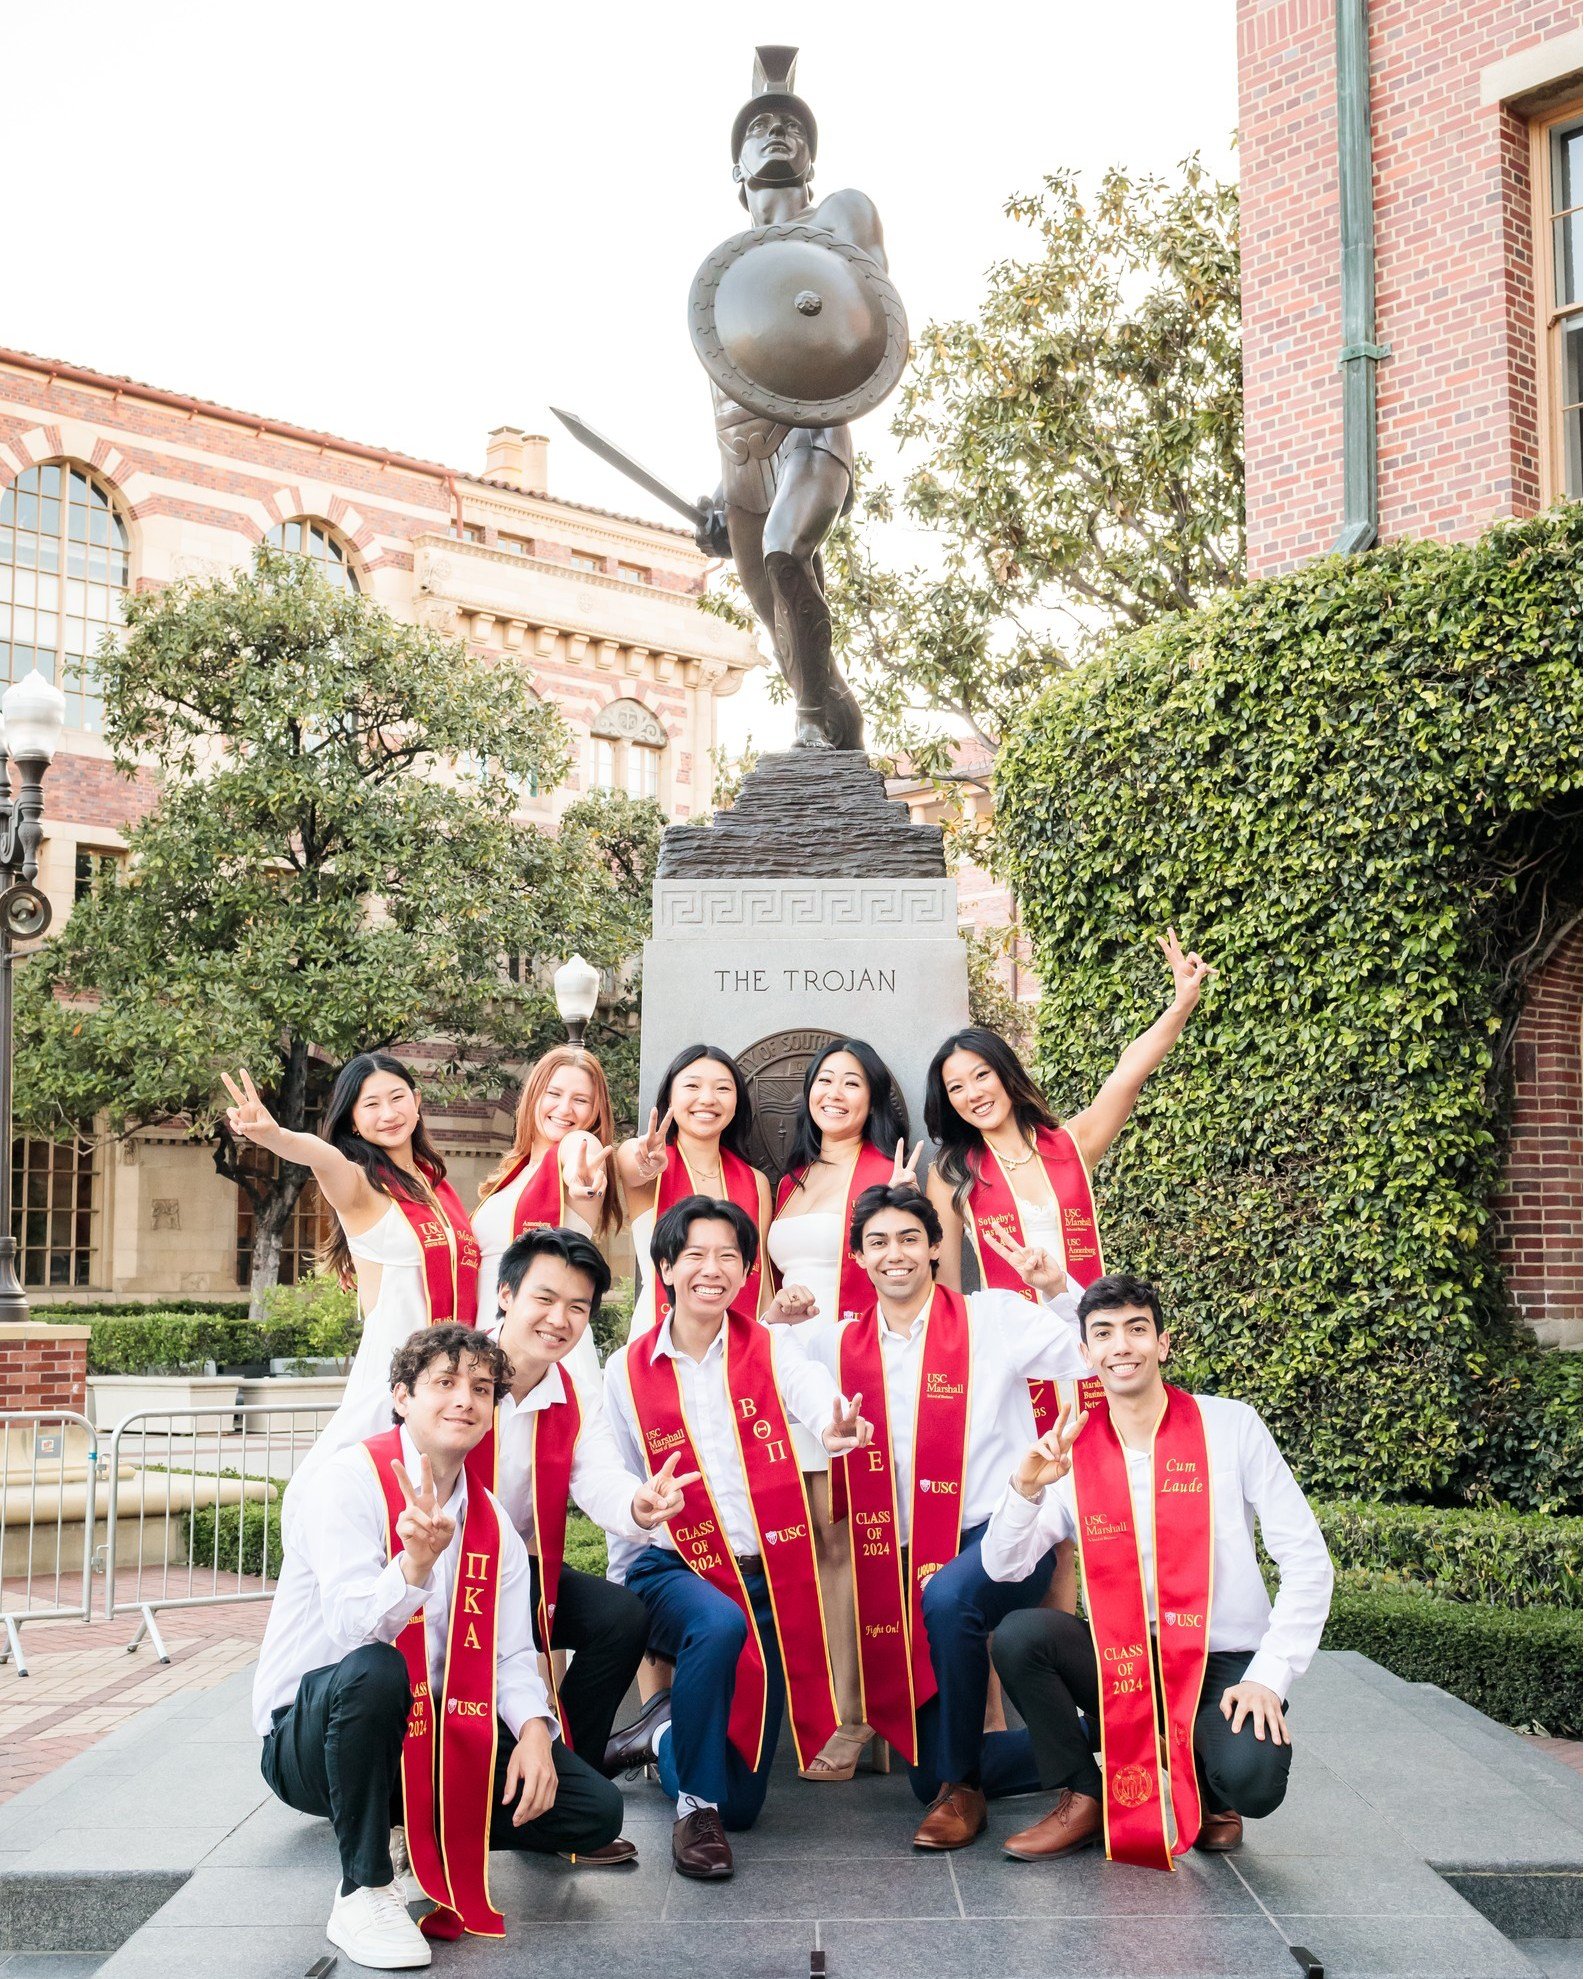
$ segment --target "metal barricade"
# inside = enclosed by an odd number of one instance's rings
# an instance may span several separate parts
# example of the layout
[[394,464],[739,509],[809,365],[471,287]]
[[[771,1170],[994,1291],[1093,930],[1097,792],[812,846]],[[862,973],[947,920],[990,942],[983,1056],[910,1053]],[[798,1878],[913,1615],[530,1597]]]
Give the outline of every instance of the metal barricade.
[[26,1622],[89,1620],[97,1499],[100,1481],[97,1433],[86,1417],[73,1411],[0,1411],[0,1664],[12,1660],[20,1677],[29,1675],[19,1631]]
[[267,1600],[273,1595],[281,1544],[281,1503],[286,1483],[334,1413],[333,1405],[270,1404],[137,1412],[122,1419],[112,1434],[109,1459],[111,1482],[105,1546],[105,1617],[136,1611],[142,1617],[128,1653],[148,1637],[162,1662],[170,1660],[156,1621],[157,1611]]

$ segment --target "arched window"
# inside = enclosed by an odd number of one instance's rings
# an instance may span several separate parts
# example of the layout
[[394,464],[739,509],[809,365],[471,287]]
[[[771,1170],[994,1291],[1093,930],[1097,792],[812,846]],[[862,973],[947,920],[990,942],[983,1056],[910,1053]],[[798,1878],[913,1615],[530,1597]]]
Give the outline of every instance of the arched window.
[[102,704],[93,657],[104,637],[122,624],[122,599],[129,583],[129,537],[109,486],[83,466],[58,460],[28,469],[0,494],[0,680],[15,681],[34,667],[59,686],[67,701],[66,723],[80,729],[102,729]]
[[342,540],[329,524],[307,517],[298,517],[280,524],[270,531],[266,539],[273,547],[308,557],[331,584],[340,589],[359,592],[361,588]]
[[590,725],[594,751],[593,784],[595,788],[625,791],[635,798],[659,799],[661,757],[667,742],[666,730],[652,712],[636,699],[624,698],[608,704]]

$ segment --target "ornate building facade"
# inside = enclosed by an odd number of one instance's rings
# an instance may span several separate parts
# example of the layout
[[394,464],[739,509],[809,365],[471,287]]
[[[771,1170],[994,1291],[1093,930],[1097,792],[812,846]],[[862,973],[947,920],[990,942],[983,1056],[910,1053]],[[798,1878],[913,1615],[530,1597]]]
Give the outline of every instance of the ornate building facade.
[[[548,441],[512,426],[490,433],[482,472],[470,473],[27,353],[0,349],[0,687],[37,665],[67,696],[67,736],[46,781],[42,880],[58,918],[125,859],[125,829],[154,799],[153,776],[121,777],[111,763],[91,657],[129,592],[239,566],[263,540],[315,557],[334,582],[358,588],[399,617],[426,623],[521,671],[524,694],[556,703],[574,732],[573,767],[558,787],[521,792],[521,815],[549,828],[578,795],[604,786],[655,799],[675,822],[709,808],[718,705],[761,660],[753,641],[698,607],[708,566],[686,532],[558,499],[548,492]],[[210,1153],[171,1129],[120,1143],[17,1141],[12,1210],[25,1284],[46,1303],[114,1296],[236,1296],[249,1235],[245,1202],[214,1174]],[[437,1126],[465,1199],[503,1141],[507,1117],[459,1112]],[[306,1213],[288,1249],[288,1272],[305,1258],[313,1234]]]

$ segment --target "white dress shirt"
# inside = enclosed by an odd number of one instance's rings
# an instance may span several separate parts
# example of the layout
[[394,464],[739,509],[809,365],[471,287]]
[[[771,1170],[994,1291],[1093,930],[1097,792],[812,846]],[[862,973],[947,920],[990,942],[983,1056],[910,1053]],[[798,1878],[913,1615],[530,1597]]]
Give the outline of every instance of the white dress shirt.
[[[1081,1354],[1075,1304],[1069,1292],[1052,1301],[1031,1301],[1009,1290],[986,1289],[965,1297],[972,1348],[961,1526],[965,1532],[988,1521],[1001,1497],[1009,1474],[1035,1438],[1036,1430],[1028,1386],[1030,1379],[1066,1379],[1090,1372]],[[880,1337],[901,1543],[909,1543],[914,1484],[914,1436],[925,1327],[934,1291],[923,1300],[905,1332],[880,1322]],[[822,1348],[834,1371],[839,1371],[839,1335],[855,1321],[844,1321]]]
[[[464,1468],[444,1509],[457,1531],[423,1584],[411,1586],[390,1554],[385,1497],[365,1447],[358,1445],[337,1452],[309,1479],[273,1601],[255,1677],[252,1721],[261,1738],[270,1731],[273,1711],[293,1702],[302,1676],[373,1642],[393,1644],[415,1612],[423,1607],[432,1700],[441,1709],[449,1622],[468,1492]],[[485,1494],[501,1528],[496,1666],[496,1710],[515,1738],[534,1717],[558,1732],[533,1646],[529,1556],[496,1498]],[[417,1449],[403,1427],[402,1462],[414,1478],[420,1469]]]
[[[612,1435],[600,1392],[574,1380],[582,1421],[573,1454],[570,1477],[570,1496],[593,1521],[608,1532],[641,1542],[648,1536],[632,1517],[632,1500],[643,1478],[633,1474],[625,1465]],[[508,1393],[498,1403],[496,1421],[496,1493],[523,1542],[531,1545],[535,1534],[532,1467],[534,1422],[540,1412],[564,1400],[569,1378],[563,1364],[552,1364],[541,1381],[519,1403]]]
[[[1334,1571],[1318,1523],[1264,1422],[1251,1406],[1233,1399],[1199,1395],[1211,1473],[1213,1573],[1207,1649],[1255,1653],[1243,1680],[1262,1684],[1284,1699],[1314,1657],[1329,1610]],[[985,1573],[999,1581],[1020,1581],[1053,1544],[1077,1535],[1073,1484],[1070,1473],[1031,1501],[1008,1485],[982,1544]],[[1154,1615],[1153,1538],[1155,1500],[1152,1451],[1124,1446],[1148,1612]],[[1266,1547],[1279,1568],[1279,1588],[1274,1607],[1267,1596],[1253,1544],[1256,1518]]]
[[[656,1352],[674,1361],[682,1402],[701,1468],[718,1509],[731,1551],[742,1556],[761,1551],[725,1380],[724,1323],[700,1361],[679,1352],[672,1339],[673,1316],[668,1316],[659,1334]],[[805,1354],[786,1326],[769,1327],[776,1382],[790,1422],[797,1421],[817,1437],[829,1426],[838,1391],[829,1369]],[[623,1460],[643,1477],[650,1475],[625,1364],[639,1344],[631,1341],[612,1354],[606,1365],[606,1406],[610,1428]],[[609,1576],[621,1581],[640,1548],[617,1535],[609,1548]],[[642,1535],[647,1544],[677,1550],[667,1525]]]

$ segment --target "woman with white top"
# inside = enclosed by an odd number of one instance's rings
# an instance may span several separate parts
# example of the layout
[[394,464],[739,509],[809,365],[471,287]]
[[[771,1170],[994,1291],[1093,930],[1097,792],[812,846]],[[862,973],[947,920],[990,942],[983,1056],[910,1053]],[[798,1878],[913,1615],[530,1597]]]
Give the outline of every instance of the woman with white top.
[[363,1329],[340,1406],[294,1474],[283,1508],[283,1533],[300,1481],[335,1452],[389,1427],[391,1356],[417,1330],[435,1322],[478,1323],[479,1246],[471,1223],[423,1126],[420,1093],[407,1067],[386,1052],[369,1052],[350,1059],[335,1081],[321,1135],[285,1130],[270,1115],[246,1070],[224,1082],[234,1102],[226,1114],[232,1134],[311,1171],[337,1221],[319,1262],[346,1283],[355,1282]]
[[[814,1303],[809,1317],[790,1326],[806,1352],[817,1353],[843,1319],[867,1310],[874,1301],[873,1286],[847,1241],[853,1204],[866,1187],[912,1177],[920,1149],[906,1161],[906,1105],[889,1069],[867,1042],[846,1037],[832,1042],[809,1061],[787,1173],[781,1181],[768,1237],[769,1255],[782,1284],[807,1290]],[[801,1775],[820,1782],[849,1781],[873,1730],[864,1720],[853,1599],[849,1524],[831,1520],[827,1476],[830,1459],[818,1441],[794,1422],[792,1435],[811,1510],[840,1726]]]
[[[606,1165],[615,1141],[614,1118],[606,1079],[597,1057],[577,1045],[560,1045],[543,1054],[526,1075],[517,1109],[513,1144],[495,1171],[484,1181],[472,1220],[480,1248],[479,1315],[485,1330],[493,1329],[498,1315],[497,1289],[501,1257],[514,1239],[537,1227],[568,1227],[592,1238],[603,1252],[620,1228],[622,1217],[617,1190],[610,1185]],[[600,1370],[591,1332],[586,1331],[567,1361],[579,1383],[598,1383]]]

